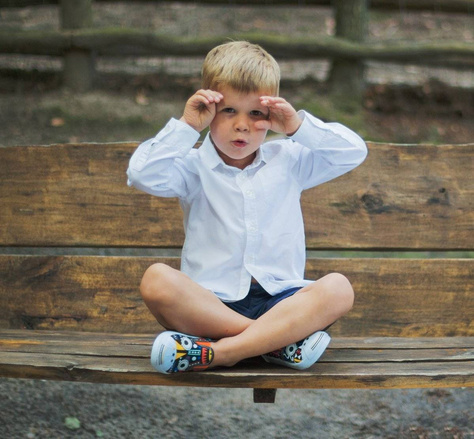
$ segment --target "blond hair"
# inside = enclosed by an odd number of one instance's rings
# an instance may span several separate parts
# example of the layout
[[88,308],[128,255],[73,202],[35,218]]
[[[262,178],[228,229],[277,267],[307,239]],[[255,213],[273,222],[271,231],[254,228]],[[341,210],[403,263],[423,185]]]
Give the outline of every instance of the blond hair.
[[274,58],[260,46],[244,41],[236,41],[220,45],[211,50],[206,57],[202,69],[202,88],[207,89],[215,89],[221,86],[229,86],[240,92],[250,93],[253,92],[264,91],[272,95],[278,95],[280,79],[280,69]]

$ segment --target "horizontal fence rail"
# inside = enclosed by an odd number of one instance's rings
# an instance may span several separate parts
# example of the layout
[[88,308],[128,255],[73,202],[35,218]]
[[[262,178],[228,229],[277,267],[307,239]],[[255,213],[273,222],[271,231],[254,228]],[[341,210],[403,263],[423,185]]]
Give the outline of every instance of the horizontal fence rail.
[[[426,11],[458,13],[474,12],[474,0],[370,0],[370,9]],[[236,6],[242,5],[249,6],[295,6],[301,7],[310,6],[332,6],[332,0],[227,0],[180,0],[181,3]],[[59,4],[61,0],[0,0],[0,7],[22,7]],[[125,0],[131,3],[143,3],[147,2],[162,3],[171,3],[177,0]],[[95,0],[95,2],[118,2],[123,0]]]
[[474,45],[468,41],[449,40],[416,42],[412,41],[387,41],[377,42],[367,41],[368,9],[376,7],[402,11],[415,9],[448,12],[474,13],[474,0],[445,1],[441,0],[400,0],[396,1],[342,0],[321,1],[311,0],[275,0],[269,1],[219,0],[184,1],[180,3],[236,6],[240,5],[289,6],[331,6],[335,9],[336,29],[335,36],[295,38],[291,36],[255,32],[207,37],[173,37],[162,33],[133,28],[92,28],[92,0],[0,0],[0,7],[57,4],[61,7],[61,30],[42,30],[0,31],[0,53],[7,54],[64,57],[63,80],[66,86],[77,91],[83,91],[92,87],[94,82],[96,56],[191,57],[204,57],[209,50],[227,40],[248,40],[262,45],[279,60],[329,59],[333,63],[327,83],[332,91],[338,90],[343,95],[352,95],[360,101],[364,85],[364,61],[376,61],[418,65],[433,65],[458,68],[471,68],[474,64]]
[[[223,37],[174,37],[142,30],[122,28],[103,28],[68,31],[40,31],[0,32],[0,53],[60,56],[66,51],[72,49],[89,50],[100,56],[182,56],[186,57],[203,56],[212,48],[223,42]],[[462,58],[465,63],[474,63],[474,44],[456,41],[420,42],[356,43],[338,37],[298,38],[247,33],[226,36],[234,40],[244,39],[262,45],[277,58],[286,60],[340,57],[350,59],[388,61],[421,64],[429,64],[434,62],[459,63]]]

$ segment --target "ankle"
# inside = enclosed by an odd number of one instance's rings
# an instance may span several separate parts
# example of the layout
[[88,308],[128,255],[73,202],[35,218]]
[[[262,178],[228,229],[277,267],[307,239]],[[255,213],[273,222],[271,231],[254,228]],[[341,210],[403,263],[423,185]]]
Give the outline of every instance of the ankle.
[[234,366],[240,359],[235,357],[233,350],[228,347],[229,343],[226,341],[229,340],[225,338],[214,342],[211,346],[213,350],[214,357],[210,367],[219,367],[217,366],[229,367]]

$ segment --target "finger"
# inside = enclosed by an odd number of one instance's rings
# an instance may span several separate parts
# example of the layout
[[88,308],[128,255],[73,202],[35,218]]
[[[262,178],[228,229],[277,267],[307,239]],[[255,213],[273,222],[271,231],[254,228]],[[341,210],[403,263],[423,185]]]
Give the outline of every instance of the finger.
[[213,100],[208,97],[200,95],[195,95],[193,98],[192,107],[194,108],[201,113],[204,111],[208,111],[212,112],[214,107],[217,102],[213,102]]
[[211,90],[200,90],[195,94],[205,98],[208,102],[209,103],[216,103],[220,102],[223,98],[223,96],[221,93]]
[[190,109],[192,111],[196,111],[199,113],[201,113],[205,111],[210,111],[210,107],[211,105],[207,100],[207,99],[202,98],[204,99],[196,99],[194,100]]
[[271,105],[267,105],[267,107],[269,111],[270,117],[285,118],[292,113],[293,110],[291,106],[290,106],[286,103],[276,103]]
[[284,99],[280,97],[262,96],[261,95],[260,100],[262,105],[269,106],[273,106],[279,104],[288,104],[288,102]]
[[255,123],[255,127],[260,130],[266,130],[271,129],[272,125],[271,121],[267,120],[261,120],[256,122]]

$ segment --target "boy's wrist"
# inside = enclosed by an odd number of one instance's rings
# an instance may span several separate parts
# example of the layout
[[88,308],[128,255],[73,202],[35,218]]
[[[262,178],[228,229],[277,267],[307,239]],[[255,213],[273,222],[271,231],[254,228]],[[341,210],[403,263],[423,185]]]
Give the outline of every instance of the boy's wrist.
[[191,128],[200,133],[204,128],[198,127],[191,123],[183,116],[178,120],[186,124]]
[[[172,131],[176,130],[179,132],[184,134],[190,138],[196,139],[196,141],[198,140],[200,136],[200,132],[195,129],[190,125],[184,121],[180,119],[175,118],[171,118],[170,123],[171,123],[170,128]],[[180,141],[182,140],[178,140],[176,141]]]
[[291,128],[286,134],[287,137],[290,137],[296,134],[300,128],[303,122],[303,120],[299,115],[297,112],[295,123]]

